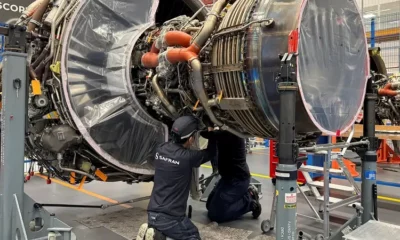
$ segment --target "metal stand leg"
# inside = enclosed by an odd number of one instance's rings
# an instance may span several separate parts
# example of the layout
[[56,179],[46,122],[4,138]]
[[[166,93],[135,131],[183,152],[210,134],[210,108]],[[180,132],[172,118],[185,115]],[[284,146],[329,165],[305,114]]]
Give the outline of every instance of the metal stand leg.
[[279,83],[278,89],[280,93],[280,119],[278,151],[279,162],[276,171],[276,193],[277,197],[276,214],[276,239],[292,239],[296,238],[297,225],[296,221],[297,207],[297,164],[298,146],[295,142],[295,138],[296,134],[295,129],[295,114],[296,100],[298,88],[297,84],[292,77],[291,73],[296,69],[295,56],[291,54],[285,54],[282,59],[283,66],[282,76],[283,82]]
[[3,71],[2,80],[3,88],[2,97],[1,132],[1,153],[0,176],[0,239],[36,239],[46,237],[49,230],[62,236],[64,240],[76,239],[68,226],[52,216],[42,209],[35,209],[33,200],[24,193],[23,171],[24,167],[24,151],[26,120],[26,110],[28,86],[27,79],[27,68],[26,63],[27,54],[23,53],[9,52],[3,53]]
[[364,137],[368,139],[370,143],[366,152],[362,159],[362,181],[361,202],[364,210],[362,216],[362,222],[363,224],[367,222],[372,219],[375,211],[374,203],[376,203],[376,196],[374,193],[376,182],[377,156],[376,152],[378,143],[375,137],[375,109],[377,98],[377,94],[375,90],[372,85],[372,79],[369,79],[367,86],[367,91],[366,96],[364,102]]
[[330,166],[330,158],[331,156],[328,151],[328,154],[325,154],[324,159],[324,210],[323,214],[324,226],[324,239],[329,239],[330,235],[330,213],[329,206],[330,200],[329,202],[330,193],[329,184],[330,178],[329,174]]

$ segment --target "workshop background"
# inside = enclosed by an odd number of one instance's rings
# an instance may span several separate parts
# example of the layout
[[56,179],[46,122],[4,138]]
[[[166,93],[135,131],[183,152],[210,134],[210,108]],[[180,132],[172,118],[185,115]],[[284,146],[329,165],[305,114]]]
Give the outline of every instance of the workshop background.
[[[388,71],[388,73],[393,74],[400,72],[400,0],[356,0],[362,11],[364,16],[364,21],[366,28],[366,33],[370,47],[381,47],[381,54],[386,64]],[[7,0],[9,1],[0,2],[0,24],[15,23],[21,12],[34,0]],[[212,4],[217,0],[202,0],[206,4]],[[3,51],[4,36],[0,38],[1,51]]]
[[[363,12],[365,28],[368,42],[371,47],[380,47],[382,56],[389,74],[400,74],[400,0],[356,0]],[[105,229],[110,229],[122,236],[132,239],[135,234],[128,230],[134,223],[136,227],[146,220],[146,201],[132,205],[122,205],[120,211],[115,211],[111,209],[83,211],[79,209],[68,210],[62,209],[53,211],[59,216],[63,216],[67,223],[72,226],[87,239],[97,239],[96,236],[110,236],[110,239],[126,239],[115,235],[110,235]],[[60,195],[64,201],[70,202],[78,201],[83,204],[105,203],[114,204],[122,199],[126,199],[127,192],[132,197],[142,197],[148,195],[151,184],[140,184],[142,188],[134,188],[124,183],[111,183],[104,185],[98,182],[86,185],[84,189],[77,189],[55,179],[54,184],[50,186],[42,183],[47,178],[43,177],[37,181],[31,181],[26,188],[27,193],[45,201],[52,202],[60,201]],[[265,175],[270,171],[264,166],[268,166],[269,156],[268,149],[270,144],[262,139],[253,139],[255,153],[247,158],[251,164],[251,170],[257,172],[252,175],[263,180],[265,214],[263,218],[267,218],[270,211],[271,199],[267,192],[271,190],[267,188],[271,176]],[[19,18],[20,14],[33,0],[8,0],[0,2],[0,25],[13,23]],[[253,225],[259,230],[259,225],[249,221],[241,223],[241,227],[248,230],[235,233],[239,224],[233,223],[223,229],[218,229],[220,235],[233,234],[244,237],[256,237],[249,229],[254,230],[249,226]],[[215,235],[217,231],[209,231],[214,227],[196,223],[199,227],[202,234],[211,239],[210,235]],[[194,208],[195,222],[201,222],[203,216],[200,211],[202,203],[192,202]],[[399,224],[399,218],[387,215],[385,220]],[[210,166],[206,165],[201,170],[206,176],[211,173]],[[3,51],[4,37],[0,37],[0,51]],[[205,4],[211,4],[217,0],[203,0]],[[399,210],[399,206],[389,205],[394,210]],[[28,172],[29,166],[29,160],[24,171]],[[62,190],[59,185],[66,187],[68,191]],[[399,203],[399,198],[392,201]],[[381,212],[385,216],[386,209]],[[93,202],[94,197],[98,200]],[[36,167],[32,170],[37,171]],[[48,192],[48,195],[42,194]]]

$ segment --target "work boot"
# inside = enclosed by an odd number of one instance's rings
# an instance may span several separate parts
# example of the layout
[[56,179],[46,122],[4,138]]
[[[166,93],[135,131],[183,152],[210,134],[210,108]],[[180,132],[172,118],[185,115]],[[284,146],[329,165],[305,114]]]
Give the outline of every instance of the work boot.
[[138,234],[136,238],[136,240],[144,240],[148,229],[148,225],[149,224],[145,223],[144,224],[143,223],[139,229]]
[[251,196],[254,200],[258,202],[259,200],[259,196],[258,191],[256,187],[252,185],[250,185],[248,189],[249,192]]
[[259,202],[259,196],[258,191],[256,187],[252,185],[250,185],[248,189],[249,192],[252,198],[253,198],[252,207],[253,218],[256,219],[259,217],[262,211],[262,208],[260,203]]
[[252,204],[253,206],[252,214],[254,219],[256,219],[261,215],[262,209],[261,204],[257,201],[255,200],[254,199]]
[[159,231],[153,228],[149,228],[146,233],[146,236],[145,240],[166,240],[166,236],[164,235]]

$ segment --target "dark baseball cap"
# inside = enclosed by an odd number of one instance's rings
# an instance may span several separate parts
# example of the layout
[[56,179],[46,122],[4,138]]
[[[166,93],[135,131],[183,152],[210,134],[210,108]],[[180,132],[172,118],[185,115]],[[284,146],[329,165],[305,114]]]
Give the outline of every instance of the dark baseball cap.
[[194,134],[192,133],[194,133],[199,130],[199,120],[196,118],[192,116],[182,116],[175,120],[172,126],[172,128],[171,132],[175,133],[176,135],[180,137],[180,139],[184,139],[188,138]]

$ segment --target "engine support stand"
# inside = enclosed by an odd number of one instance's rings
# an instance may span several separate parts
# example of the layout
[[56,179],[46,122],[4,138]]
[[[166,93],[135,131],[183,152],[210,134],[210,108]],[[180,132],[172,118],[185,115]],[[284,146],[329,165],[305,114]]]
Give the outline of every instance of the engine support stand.
[[1,151],[0,174],[0,239],[16,239],[20,240],[37,239],[55,239],[59,237],[64,240],[76,239],[69,226],[55,218],[54,214],[51,215],[43,209],[37,210],[34,206],[35,202],[28,196],[24,192],[24,147],[26,130],[27,98],[29,89],[27,72],[27,54],[22,52],[25,46],[25,29],[17,27],[13,27],[11,32],[17,32],[13,37],[21,38],[14,43],[23,44],[23,47],[13,46],[12,49],[20,49],[19,52],[5,52],[3,55],[2,90],[1,131]]
[[363,128],[364,138],[370,142],[366,151],[362,158],[362,180],[361,203],[364,210],[362,216],[362,225],[372,219],[377,218],[376,205],[377,201],[377,197],[374,193],[376,190],[377,153],[378,144],[378,140],[375,136],[375,110],[376,102],[378,98],[376,90],[373,85],[372,78],[369,78],[367,86],[367,90],[364,102],[364,121]]
[[297,166],[298,146],[296,142],[295,121],[296,105],[298,86],[295,77],[296,63],[294,54],[286,53],[281,60],[281,81],[278,86],[280,97],[280,117],[278,149],[278,155],[279,161],[276,170],[276,194],[277,198],[276,213],[276,239],[296,239],[297,223],[296,217],[297,213]]

